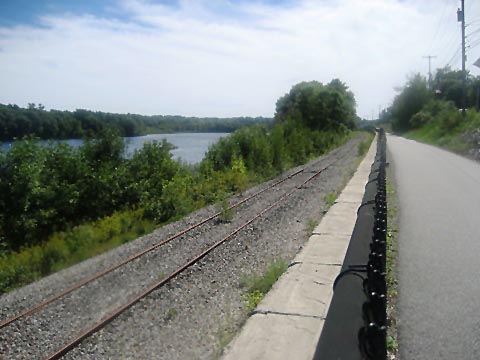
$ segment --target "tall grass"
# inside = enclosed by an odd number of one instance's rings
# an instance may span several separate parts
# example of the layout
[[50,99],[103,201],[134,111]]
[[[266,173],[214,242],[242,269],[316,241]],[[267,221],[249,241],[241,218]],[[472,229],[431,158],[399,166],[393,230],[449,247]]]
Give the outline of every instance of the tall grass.
[[26,284],[54,272],[127,242],[152,231],[156,226],[153,222],[143,219],[141,210],[130,210],[116,213],[92,223],[75,227],[67,231],[55,233],[40,245],[25,247],[16,252],[7,253],[0,261],[0,294]]
[[241,283],[242,287],[246,288],[243,294],[242,298],[248,310],[253,311],[257,305],[278,279],[287,269],[288,265],[284,260],[275,260],[269,264],[266,270],[262,275],[254,274],[244,278]]

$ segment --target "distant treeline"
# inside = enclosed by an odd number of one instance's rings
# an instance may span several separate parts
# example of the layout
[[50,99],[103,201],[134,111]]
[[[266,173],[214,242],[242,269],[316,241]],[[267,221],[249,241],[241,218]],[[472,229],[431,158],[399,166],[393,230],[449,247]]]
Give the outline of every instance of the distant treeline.
[[208,118],[187,117],[176,115],[160,115],[148,116],[133,114],[121,114],[98,112],[80,109],[73,111],[45,110],[44,106],[31,103],[27,108],[22,108],[16,105],[8,105],[0,104],[0,141],[9,141],[27,136],[31,136],[42,139],[70,139],[90,137],[95,137],[105,129],[113,129],[122,136],[129,137],[143,135],[151,133],[202,132],[232,132],[243,127],[255,124],[269,123],[273,119],[261,117]]

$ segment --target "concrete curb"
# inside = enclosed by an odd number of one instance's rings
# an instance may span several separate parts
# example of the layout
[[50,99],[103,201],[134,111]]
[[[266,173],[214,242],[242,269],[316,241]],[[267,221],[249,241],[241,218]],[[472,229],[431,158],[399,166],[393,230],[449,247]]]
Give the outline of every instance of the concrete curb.
[[303,249],[297,255],[289,268],[274,285],[272,289],[259,304],[240,332],[225,350],[222,360],[283,359],[312,359],[317,345],[333,293],[332,285],[341,268],[357,217],[357,210],[361,203],[376,151],[376,140],[375,138],[368,152],[350,181],[316,228]]

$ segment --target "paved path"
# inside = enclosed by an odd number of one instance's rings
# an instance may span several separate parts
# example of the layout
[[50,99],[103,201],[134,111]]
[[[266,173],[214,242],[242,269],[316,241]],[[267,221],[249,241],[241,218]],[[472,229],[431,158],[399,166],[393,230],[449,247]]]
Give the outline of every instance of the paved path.
[[400,211],[398,245],[399,294],[398,304],[400,360],[447,359],[480,359],[480,164],[436,148],[401,138],[389,136],[387,142],[390,153],[389,161],[393,164],[399,200]]

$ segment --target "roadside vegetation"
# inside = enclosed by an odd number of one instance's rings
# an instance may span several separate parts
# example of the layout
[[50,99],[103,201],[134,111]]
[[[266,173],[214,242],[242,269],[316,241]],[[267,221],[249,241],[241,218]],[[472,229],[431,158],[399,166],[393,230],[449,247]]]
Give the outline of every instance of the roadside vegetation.
[[382,113],[381,121],[390,123],[393,131],[404,136],[432,144],[437,145],[458,153],[480,158],[480,116],[479,112],[480,104],[480,76],[475,77],[467,74],[466,89],[465,115],[462,111],[464,106],[462,96],[462,71],[454,71],[449,68],[438,69],[431,84],[419,73],[411,77],[395,98],[392,106]]
[[367,140],[365,140],[359,143],[358,149],[358,153],[357,155],[361,162],[368,151],[371,145],[372,140],[373,142],[374,135],[370,134]]
[[[173,160],[170,151],[174,147],[165,141],[146,143],[128,159],[124,156],[125,147],[119,132],[109,128],[100,130],[96,138],[88,140],[78,149],[63,143],[53,143],[49,146],[42,146],[32,139],[25,138],[7,153],[0,153],[0,294],[149,232],[161,224],[173,221],[195,210],[214,203],[219,203],[219,209],[227,210],[229,196],[281,173],[285,169],[304,163],[339,146],[351,136],[355,127],[355,101],[353,95],[341,81],[334,80],[325,85],[314,81],[297,84],[277,102],[275,118],[272,124],[258,124],[240,129],[211,146],[203,161],[194,167]],[[221,221],[229,221],[232,214],[225,211]]]
[[141,210],[128,210],[118,212],[94,222],[76,226],[71,229],[53,234],[45,242],[32,246],[23,247],[18,251],[4,254],[0,262],[0,288],[4,293],[16,287],[27,284],[36,279],[74,264],[151,232],[156,228],[156,223],[143,218]]
[[323,199],[328,208],[334,205],[337,198],[337,193],[330,193],[326,195]]
[[258,304],[268,292],[281,275],[287,270],[288,266],[284,260],[280,259],[281,260],[275,260],[269,264],[266,270],[262,275],[252,274],[244,278],[240,286],[245,289],[243,293],[242,299],[247,310],[252,313]]

